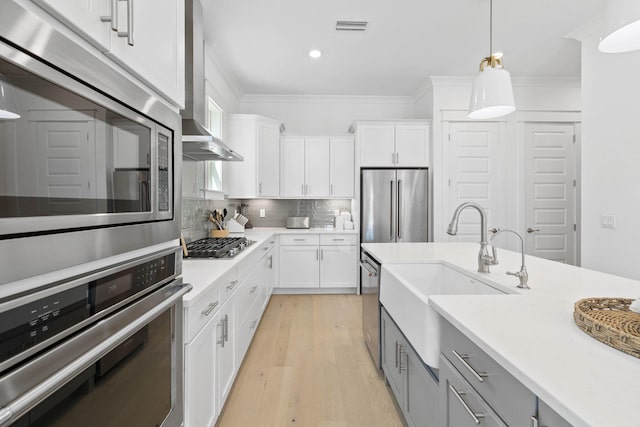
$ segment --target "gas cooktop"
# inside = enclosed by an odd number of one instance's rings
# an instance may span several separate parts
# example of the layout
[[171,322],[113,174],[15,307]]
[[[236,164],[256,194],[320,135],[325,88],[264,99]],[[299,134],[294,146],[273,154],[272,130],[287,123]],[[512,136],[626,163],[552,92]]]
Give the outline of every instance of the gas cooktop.
[[243,237],[225,237],[221,238],[204,238],[186,244],[188,255],[184,258],[232,258],[247,247],[256,242]]

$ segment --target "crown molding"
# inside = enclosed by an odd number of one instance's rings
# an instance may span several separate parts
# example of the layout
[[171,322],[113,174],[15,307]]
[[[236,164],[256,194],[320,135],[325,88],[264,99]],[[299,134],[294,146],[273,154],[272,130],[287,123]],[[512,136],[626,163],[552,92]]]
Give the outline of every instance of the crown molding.
[[600,13],[574,30],[565,35],[565,38],[574,39],[581,42],[590,37],[597,34],[601,31],[602,25],[602,19],[603,13]]
[[333,104],[337,103],[344,104],[413,104],[414,100],[414,96],[386,96],[364,95],[288,95],[266,94],[245,94],[241,100],[242,103],[302,103],[307,104],[311,103],[320,104]]
[[213,45],[207,45],[207,49],[206,53],[209,61],[215,66],[226,83],[231,90],[238,101],[242,101],[242,98],[246,95],[235,75],[231,70],[231,68],[223,53],[219,50],[215,44]]

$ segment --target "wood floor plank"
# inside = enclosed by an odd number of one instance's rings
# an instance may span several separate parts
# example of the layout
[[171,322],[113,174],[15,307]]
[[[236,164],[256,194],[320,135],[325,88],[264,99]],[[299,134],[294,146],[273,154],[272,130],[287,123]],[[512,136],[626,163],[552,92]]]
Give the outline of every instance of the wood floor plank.
[[365,346],[361,329],[361,298],[355,295],[274,295],[271,299],[237,377],[224,409],[217,423],[218,427],[253,426],[296,426],[349,427],[353,426],[384,427],[403,426],[402,420],[394,404],[389,389],[373,364]]

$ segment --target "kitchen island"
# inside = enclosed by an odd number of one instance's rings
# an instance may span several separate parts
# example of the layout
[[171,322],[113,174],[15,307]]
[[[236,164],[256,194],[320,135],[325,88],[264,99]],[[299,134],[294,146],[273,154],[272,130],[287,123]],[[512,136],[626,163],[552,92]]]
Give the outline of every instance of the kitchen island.
[[[504,250],[498,252],[499,265],[491,267],[491,274],[477,274],[478,243],[416,243],[394,244],[370,243],[361,246],[385,267],[386,264],[401,264],[440,263],[508,293],[508,295],[432,295],[428,303],[446,320],[571,425],[578,426],[640,426],[640,417],[637,412],[637,399],[640,394],[640,359],[634,358],[597,341],[578,329],[573,320],[573,304],[580,299],[590,297],[640,297],[640,282],[611,275],[533,257],[525,257],[531,290],[517,289],[517,278],[505,275],[507,271],[517,271],[520,265],[520,254]],[[381,287],[385,286],[384,275]]]

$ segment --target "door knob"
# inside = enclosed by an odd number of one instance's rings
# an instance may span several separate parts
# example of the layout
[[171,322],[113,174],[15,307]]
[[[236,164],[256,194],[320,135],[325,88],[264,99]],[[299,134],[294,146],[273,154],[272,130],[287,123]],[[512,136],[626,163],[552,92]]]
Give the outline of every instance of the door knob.
[[526,230],[527,232],[528,233],[532,233],[541,231],[538,229],[534,229],[530,227]]

